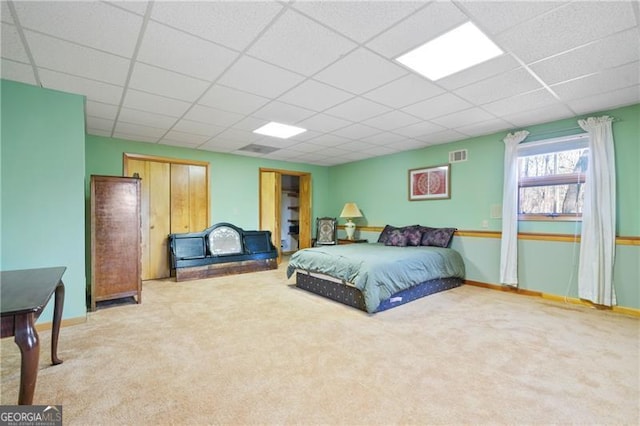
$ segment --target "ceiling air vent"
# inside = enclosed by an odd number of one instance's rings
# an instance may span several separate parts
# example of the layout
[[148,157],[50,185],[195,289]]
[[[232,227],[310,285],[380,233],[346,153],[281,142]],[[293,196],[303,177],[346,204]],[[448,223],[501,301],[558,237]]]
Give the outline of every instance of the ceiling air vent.
[[238,149],[240,150],[238,151],[243,151],[256,153],[261,154],[268,154],[276,151],[280,149],[279,148],[268,146],[256,144],[251,144]]
[[467,161],[468,157],[468,154],[466,149],[461,150],[453,151],[449,152],[449,163],[453,163]]

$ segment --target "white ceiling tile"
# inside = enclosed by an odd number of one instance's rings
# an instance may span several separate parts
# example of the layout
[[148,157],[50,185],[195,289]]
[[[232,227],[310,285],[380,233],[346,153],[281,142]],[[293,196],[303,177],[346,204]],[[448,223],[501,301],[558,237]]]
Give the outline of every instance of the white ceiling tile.
[[293,161],[303,153],[289,149],[286,150],[279,150],[265,155],[264,158],[274,159],[275,160]]
[[428,135],[423,136],[418,139],[422,140],[429,145],[431,145],[461,140],[467,138],[467,136],[458,132],[454,130],[445,130],[445,131]]
[[109,137],[113,128],[114,120],[112,119],[103,118],[87,115],[85,119],[86,121],[87,128],[90,128],[94,130],[99,130],[106,133],[109,133]]
[[400,108],[440,94],[445,91],[441,88],[420,76],[411,73],[363,95],[364,97],[385,105],[395,108]]
[[358,97],[345,102],[335,107],[329,109],[324,113],[339,117],[340,117],[353,121],[360,121],[391,111],[390,108],[384,106],[366,99]]
[[329,157],[334,156],[338,156],[343,155],[349,153],[349,151],[341,148],[342,147],[337,147],[333,146],[335,147],[327,147],[323,148],[322,152],[323,156]]
[[12,17],[8,6],[8,2],[6,1],[1,1],[0,4],[0,16],[1,22],[5,23],[14,24],[14,21]]
[[192,146],[190,147],[198,146],[207,141],[210,137],[208,136],[189,133],[174,130],[170,130],[158,143],[171,145],[175,142],[179,143],[182,146]]
[[129,61],[121,57],[88,48],[29,31],[24,32],[37,66],[109,83],[120,85],[124,85],[128,73]]
[[119,7],[140,15],[144,15],[149,1],[137,0],[133,1],[129,0],[122,0],[120,1],[107,1],[106,3]]
[[261,96],[274,98],[301,82],[304,78],[297,74],[249,57],[243,55],[220,79],[218,83]]
[[601,72],[577,79],[551,86],[551,89],[559,96],[562,101],[568,101],[615,90],[640,84],[640,62],[635,62],[612,69],[609,69]]
[[281,149],[290,147],[297,144],[299,142],[290,139],[286,139],[271,137],[267,136],[255,142],[260,145],[268,146],[277,148]]
[[463,126],[490,120],[495,118],[493,115],[477,107],[472,107],[472,108],[431,119],[432,122],[442,126],[454,129],[460,126]]
[[137,62],[134,67],[129,86],[132,88],[166,97],[188,101],[194,101],[202,94],[209,84],[201,80],[152,66]]
[[234,129],[226,129],[226,130],[217,135],[214,139],[219,139],[236,142],[242,142],[246,144],[253,143],[262,138],[262,136],[251,132]]
[[3,22],[1,29],[1,51],[2,58],[9,59],[24,63],[29,63],[29,59],[19,35],[17,29],[14,25],[4,24]]
[[550,10],[566,4],[566,2],[550,1],[467,1],[461,4],[470,16],[472,21],[479,25],[486,31],[491,34],[496,34],[542,14]]
[[395,133],[386,132],[382,132],[362,139],[364,141],[375,144],[380,145],[385,145],[404,140],[408,138],[405,136],[399,135]]
[[86,96],[88,100],[92,100],[109,104],[119,105],[122,97],[123,87],[119,86],[53,71],[43,69],[39,69],[40,80],[45,88],[60,90],[65,92],[81,94]]
[[450,90],[458,88],[501,74],[520,68],[520,64],[514,59],[512,55],[506,54],[497,57],[456,73],[444,78],[438,80],[438,84],[445,88]]
[[422,141],[417,140],[413,139],[409,139],[405,138],[405,139],[399,141],[395,141],[386,145],[398,151],[412,150],[422,148],[427,145]]
[[36,82],[32,66],[21,63],[8,60],[3,58],[1,61],[0,71],[0,76],[4,79],[15,81],[17,81],[28,84],[36,85]]
[[149,139],[155,139],[156,142],[168,129],[157,128],[118,121],[114,133],[118,133],[136,136],[143,136]]
[[311,130],[314,130],[321,133],[325,133],[333,131],[337,129],[345,127],[353,123],[339,118],[330,116],[323,114],[318,114],[296,124],[297,126]]
[[85,114],[88,116],[98,117],[110,120],[114,121],[118,112],[118,105],[108,104],[91,100],[86,100],[85,105]]
[[518,127],[523,127],[531,125],[539,124],[555,120],[566,118],[573,117],[574,113],[565,106],[561,104],[555,104],[557,105],[548,106],[530,111],[511,114],[501,117],[508,122],[513,124]]
[[449,2],[433,2],[427,7],[419,11],[397,25],[384,32],[366,45],[388,58],[394,58],[454,28],[468,20],[467,16],[462,13],[456,6]]
[[490,134],[505,130],[512,128],[511,124],[503,120],[499,119],[494,119],[483,122],[477,123],[464,126],[456,127],[455,130],[459,132],[468,136],[477,136]]
[[472,106],[470,103],[451,93],[446,93],[436,97],[411,105],[402,109],[405,112],[424,119],[429,119],[462,110],[466,109]]
[[251,46],[247,53],[261,59],[305,75],[311,75],[333,62],[358,45],[343,37],[296,12],[288,10],[262,35],[258,41]]
[[498,35],[496,39],[500,46],[506,49],[528,63],[559,53],[637,25],[634,11],[631,2],[614,2],[580,1],[570,3],[549,13],[512,28]]
[[149,22],[136,60],[206,80],[212,81],[220,75],[236,58],[239,54],[234,51],[199,38],[154,22]]
[[128,133],[115,131],[117,132],[112,133],[114,138],[122,139],[132,141],[139,141],[144,142],[155,143],[158,141],[158,137],[152,135],[138,134]]
[[315,131],[312,130],[308,130],[304,132],[294,136],[288,139],[298,142],[301,142],[309,140],[314,138],[322,134],[322,133]]
[[325,84],[312,80],[307,80],[282,95],[279,99],[284,102],[320,112],[335,105],[353,97],[353,95]]
[[446,129],[443,127],[427,121],[425,121],[416,124],[397,129],[395,129],[393,133],[413,138],[442,131]]
[[528,72],[523,68],[518,69],[502,74],[459,88],[453,91],[454,93],[470,102],[480,105],[542,88],[541,84]]
[[238,50],[243,50],[267,25],[284,7],[276,2],[251,2],[247,8],[247,3],[243,2],[212,1],[206,2],[166,2],[162,1],[154,3],[152,18],[201,37]]
[[52,2],[48,1],[31,2],[27,1],[15,1],[14,5],[19,19],[24,28],[32,29],[73,42],[130,58],[133,54],[137,39],[142,23],[141,17],[105,3],[94,1],[81,2],[71,1]]
[[340,145],[340,148],[351,151],[362,151],[370,149],[379,145],[377,145],[362,141],[358,140],[354,140]]
[[218,152],[231,152],[236,150],[247,145],[247,143],[242,141],[234,141],[218,137],[217,137],[198,147],[198,149],[211,151]]
[[185,114],[184,118],[218,126],[228,127],[241,120],[243,117],[242,115],[200,105],[195,105]]
[[191,104],[187,102],[168,98],[132,89],[128,89],[122,106],[129,108],[143,110],[150,112],[176,117],[182,116]]
[[409,15],[424,4],[424,2],[399,1],[354,1],[334,2],[305,1],[293,3],[293,7],[333,28],[338,31],[359,42],[364,42],[389,27],[394,23]]
[[373,147],[365,151],[366,154],[370,155],[370,157],[386,155],[389,155],[399,151],[398,150],[391,146],[373,146]]
[[121,108],[118,118],[119,122],[125,122],[133,124],[140,124],[146,126],[168,130],[176,122],[176,118],[174,117],[158,114],[127,108]]
[[544,89],[529,92],[482,105],[482,108],[497,116],[499,116],[541,108],[541,107],[557,103],[558,101],[548,90]]
[[303,143],[298,143],[292,146],[291,149],[298,151],[296,152],[310,153],[319,151],[325,148],[321,145],[316,144],[307,142],[301,142]]
[[243,114],[251,113],[267,103],[270,99],[216,84],[207,91],[199,101],[200,104],[232,112]]
[[157,142],[157,143],[162,145],[166,145],[182,147],[195,149],[199,149],[201,143],[190,139],[178,140],[164,138]]
[[172,131],[179,131],[181,132],[211,137],[220,133],[225,130],[225,127],[219,126],[184,119],[180,119],[174,127],[173,125]]
[[327,83],[345,90],[352,93],[359,94],[371,90],[398,78],[408,73],[405,69],[378,56],[365,49],[361,48],[350,53],[337,62],[315,75],[314,79]]
[[340,145],[351,142],[351,139],[346,138],[342,137],[332,134],[324,134],[310,140],[307,142],[317,145],[323,146],[323,155],[325,147],[332,147]]
[[270,120],[258,118],[248,116],[233,124],[232,128],[235,129],[247,131],[253,131],[261,127],[269,122]]
[[392,130],[414,124],[420,121],[419,119],[415,117],[400,111],[393,111],[365,120],[364,123],[377,129],[384,130]]
[[582,98],[569,101],[568,104],[577,114],[582,114],[596,112],[611,108],[640,103],[640,85],[628,87]]
[[341,129],[335,130],[332,134],[351,139],[359,139],[374,135],[380,133],[380,130],[375,128],[357,123],[359,124],[354,124]]
[[633,28],[593,43],[530,65],[531,69],[546,83],[550,85],[621,65],[640,60],[640,40],[637,28]]
[[310,110],[283,103],[278,101],[274,101],[269,103],[251,115],[254,117],[270,121],[274,121],[286,124],[294,124],[315,114],[315,112]]
[[111,137],[111,132],[109,129],[108,131],[104,130],[97,129],[89,127],[88,126],[86,130],[88,134],[98,136],[107,137]]

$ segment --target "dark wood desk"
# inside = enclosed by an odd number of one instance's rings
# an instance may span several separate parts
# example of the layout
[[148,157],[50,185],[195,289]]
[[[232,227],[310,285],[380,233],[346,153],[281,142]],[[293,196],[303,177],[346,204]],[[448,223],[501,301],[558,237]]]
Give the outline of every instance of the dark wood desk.
[[52,364],[56,365],[63,362],[57,356],[57,345],[64,301],[64,285],[61,278],[67,267],[48,268],[6,271],[2,271],[0,277],[0,294],[1,338],[15,336],[15,341],[21,352],[21,377],[18,404],[23,405],[32,405],[38,370],[39,352],[39,338],[34,326],[37,319],[44,309],[51,297],[55,293],[51,348],[51,356]]

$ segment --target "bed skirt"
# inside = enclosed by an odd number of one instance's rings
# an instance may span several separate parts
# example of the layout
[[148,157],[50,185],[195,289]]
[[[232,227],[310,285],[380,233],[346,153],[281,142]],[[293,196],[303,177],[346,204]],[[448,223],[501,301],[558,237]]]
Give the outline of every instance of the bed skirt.
[[[296,272],[296,286],[303,289],[366,312],[366,308],[363,294],[359,289],[354,286],[322,278],[303,272]],[[453,278],[445,278],[430,280],[391,295],[389,299],[382,301],[373,313],[383,311],[435,293],[451,289],[459,286],[463,283],[463,279],[455,277]]]

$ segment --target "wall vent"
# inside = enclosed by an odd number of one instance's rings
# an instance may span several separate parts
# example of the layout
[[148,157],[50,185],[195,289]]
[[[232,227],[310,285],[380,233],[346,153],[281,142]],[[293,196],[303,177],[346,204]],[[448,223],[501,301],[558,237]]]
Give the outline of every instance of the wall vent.
[[453,163],[467,161],[468,157],[468,154],[466,149],[461,150],[453,151],[449,152],[449,163]]

